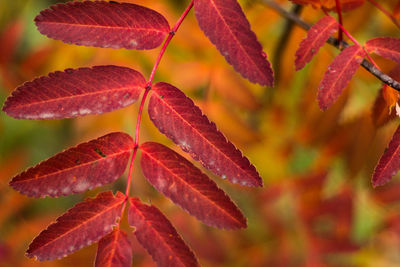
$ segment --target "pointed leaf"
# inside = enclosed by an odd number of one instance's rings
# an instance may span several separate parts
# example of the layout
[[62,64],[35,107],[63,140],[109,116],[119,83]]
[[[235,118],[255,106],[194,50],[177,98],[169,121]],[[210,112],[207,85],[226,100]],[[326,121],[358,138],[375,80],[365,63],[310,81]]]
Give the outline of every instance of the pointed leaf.
[[141,163],[142,171],[149,182],[159,191],[168,197],[175,203],[179,205],[189,213],[208,225],[221,228],[234,229],[246,227],[246,220],[240,211],[230,199],[213,181],[187,160],[167,147],[158,143],[148,142],[140,146],[142,152]]
[[109,65],[110,66],[96,66],[92,68],[67,69],[63,72],[58,71],[35,79],[20,86],[8,97],[3,107],[3,111],[14,118],[35,120],[69,118],[91,114],[100,114],[125,107],[136,101],[146,82],[143,76],[138,72],[129,68]]
[[102,1],[87,1],[81,2],[76,1],[63,4],[57,4],[41,12],[35,19],[36,24],[40,32],[48,37],[68,43],[79,45],[109,48],[144,49],[151,49],[159,46],[169,31],[169,25],[166,19],[160,14],[153,10],[138,5],[127,3],[121,3]]
[[368,52],[374,53],[385,58],[392,60],[398,63],[400,63],[400,39],[398,38],[386,37],[377,37],[379,38],[374,38],[366,42],[365,47],[366,48]]
[[95,264],[95,267],[130,267],[132,264],[132,249],[131,244],[126,233],[119,229],[114,229],[112,232],[102,238],[99,242],[98,247]]
[[258,41],[256,36],[250,28],[250,25],[240,6],[236,0],[196,0],[194,3],[195,15],[201,28],[205,34],[217,48],[224,57],[228,63],[232,65],[237,72],[254,83],[271,86],[273,85],[273,72],[261,45]]
[[60,217],[45,230],[40,233],[31,243],[27,252],[28,257],[35,257],[41,261],[61,258],[97,241],[112,231],[112,228],[120,217],[122,205],[126,196],[119,192],[114,196],[110,190],[99,194],[96,198],[90,198],[76,205]]
[[325,43],[329,39],[330,35],[338,30],[338,24],[335,18],[329,16],[325,16],[317,22],[308,30],[306,38],[302,40],[296,53],[296,57],[295,62],[296,70],[300,70],[306,65]]
[[202,114],[201,110],[182,92],[178,89],[167,83],[157,83],[153,88],[148,107],[150,118],[157,128],[169,138],[182,148],[185,152],[189,152],[194,159],[200,161],[204,166],[223,178],[226,178],[233,183],[238,183],[249,186],[262,186],[262,180],[255,168],[249,161],[231,142],[227,141],[223,134],[217,129],[214,123],[210,122],[206,116]]
[[387,148],[381,157],[376,167],[373,175],[372,180],[373,187],[381,186],[385,184],[391,180],[393,176],[397,173],[400,168],[400,126],[399,126],[393,136]]
[[173,266],[175,267],[186,266],[190,267],[195,266],[199,266],[198,262],[194,254],[182,239],[168,219],[154,206],[150,206],[142,203],[138,198],[130,198],[129,200],[130,204],[128,217],[128,221],[130,225],[136,228],[135,235],[140,244],[146,249],[158,266]]
[[43,197],[47,195],[53,197],[75,193],[80,193],[93,188],[112,182],[122,175],[128,162],[131,150],[133,147],[133,141],[131,137],[125,133],[115,132],[68,149],[14,177],[10,183],[13,188],[23,194],[33,197]]
[[337,99],[341,94],[343,90],[347,85],[358,68],[363,59],[366,54],[364,50],[360,47],[356,45],[352,45],[344,49],[333,61],[329,66],[319,86],[318,97],[319,105],[322,110],[325,110],[331,106]]

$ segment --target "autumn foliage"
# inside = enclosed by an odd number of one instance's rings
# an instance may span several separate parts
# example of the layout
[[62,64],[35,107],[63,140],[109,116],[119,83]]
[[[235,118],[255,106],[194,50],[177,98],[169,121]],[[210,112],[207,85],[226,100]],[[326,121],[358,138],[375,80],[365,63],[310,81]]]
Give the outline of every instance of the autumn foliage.
[[[374,205],[394,205],[400,200],[398,180],[391,182],[400,168],[400,127],[395,131],[392,140],[378,131],[391,124],[400,113],[398,102],[400,86],[400,39],[390,36],[369,36],[362,45],[346,27],[352,12],[363,12],[367,5],[384,14],[397,26],[399,3],[390,12],[374,1],[354,0],[297,0],[273,2],[261,1],[274,7],[284,17],[291,17],[275,5],[291,4],[304,5],[313,22],[308,31],[289,43],[293,51],[291,60],[271,57],[281,63],[273,65],[283,72],[275,77],[270,58],[272,46],[261,33],[266,23],[250,24],[246,10],[238,0],[190,0],[171,28],[170,15],[162,4],[133,1],[89,1],[85,0],[54,4],[42,10],[34,19],[37,30],[48,38],[79,46],[77,50],[97,52],[113,48],[110,53],[124,53],[124,60],[102,59],[70,68],[52,70],[45,75],[32,75],[10,92],[3,105],[2,111],[12,118],[50,123],[42,120],[67,119],[80,120],[86,116],[119,112],[136,121],[135,130],[132,136],[120,125],[77,144],[72,145],[11,178],[8,185],[23,195],[34,198],[55,198],[77,194],[90,194],[52,222],[34,238],[26,252],[27,257],[43,261],[61,259],[92,244],[97,244],[94,266],[134,266],[139,243],[158,266],[200,266],[202,262],[217,264],[228,258],[228,251],[233,249],[248,254],[245,266],[338,266],[329,256],[360,251],[365,243],[353,239],[351,230],[357,206],[357,184],[351,181],[366,171],[370,182],[366,188]],[[358,77],[357,71],[362,67],[367,70],[370,80],[382,85],[377,97],[368,102],[371,106],[356,119],[346,119],[346,112],[352,108],[348,88]],[[189,42],[200,47],[213,45],[223,63],[205,64],[201,61],[174,65],[174,59],[192,57]],[[396,232],[400,246],[400,220],[397,212],[388,212],[382,220],[381,229]],[[18,40],[18,23],[3,31],[3,36],[15,36],[0,46],[6,51],[14,49],[11,40]],[[0,73],[6,83],[15,84],[6,67],[10,60],[6,54],[0,52]],[[189,214],[172,216],[159,199],[160,194]],[[38,58],[47,56],[46,50],[43,55],[39,52],[24,63],[26,71],[39,68]],[[334,192],[326,195],[326,184],[336,175],[350,178],[332,187]],[[247,225],[257,233],[251,238],[243,237],[236,248],[230,240],[242,235]],[[262,243],[269,238],[277,243],[267,251],[262,247],[245,248],[245,244]],[[286,206],[294,218],[283,214],[279,201],[288,196],[295,204]],[[296,249],[291,241],[292,231],[303,238],[304,248]],[[177,47],[172,47],[175,40],[183,44],[177,58],[169,56]],[[327,56],[327,41],[340,50],[333,56]],[[210,98],[214,94],[227,101],[227,105],[217,105]],[[142,176],[151,187],[136,186],[137,177]],[[335,174],[336,163],[346,165],[346,171]],[[186,20],[194,20],[198,23],[188,30],[184,27]],[[273,90],[275,101],[268,107],[268,92]],[[246,195],[247,201],[238,201],[234,193]],[[194,218],[209,227],[218,228],[218,232],[198,225]],[[292,13],[299,24],[307,25],[298,14]],[[146,133],[142,128],[155,127],[154,134]],[[160,48],[153,54],[131,50],[150,50]],[[235,252],[231,261],[230,266],[240,257]],[[300,74],[305,81],[290,81]],[[361,167],[373,161],[374,169]],[[220,238],[226,230],[238,230]],[[12,172],[21,170],[23,164],[18,164]],[[0,261],[4,257],[0,241]],[[276,182],[265,175],[283,180]],[[204,101],[197,99],[200,91]],[[142,134],[148,140],[140,142]],[[305,154],[298,158],[296,153]],[[165,59],[167,67],[161,64]]]

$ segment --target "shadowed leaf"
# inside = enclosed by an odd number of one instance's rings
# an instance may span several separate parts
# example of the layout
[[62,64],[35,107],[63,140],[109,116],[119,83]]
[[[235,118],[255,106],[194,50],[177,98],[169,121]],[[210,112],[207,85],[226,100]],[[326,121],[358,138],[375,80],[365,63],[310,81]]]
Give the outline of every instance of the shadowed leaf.
[[105,236],[99,241],[97,253],[95,263],[95,267],[130,267],[132,264],[132,249],[131,244],[126,233],[119,229],[114,229],[112,232]]
[[242,214],[236,206],[222,190],[218,188],[214,182],[191,163],[177,153],[165,146],[157,143],[148,142],[140,146],[142,152],[141,163],[142,170],[146,178],[156,189],[164,194],[168,197],[175,203],[179,205],[189,213],[208,225],[221,228],[234,229],[246,227],[246,220]]
[[112,182],[122,175],[127,165],[131,150],[133,146],[133,141],[131,137],[124,133],[116,132],[101,137],[66,150],[14,177],[10,183],[13,188],[23,194],[33,197],[43,197],[47,195],[53,197],[78,193]]
[[40,32],[48,37],[71,44],[109,48],[144,49],[151,49],[159,46],[169,31],[169,24],[163,16],[155,11],[138,5],[127,3],[121,3],[102,1],[87,1],[81,2],[76,1],[63,4],[57,4],[41,12],[35,19],[36,24]]
[[[396,117],[396,112],[394,108],[396,104],[399,99],[399,92],[385,84],[383,84],[382,89],[378,93],[378,95],[375,100],[372,112],[372,116],[375,127],[380,127],[384,125],[389,121]],[[398,81],[400,81],[400,64],[398,64],[389,72],[389,76]]]
[[233,183],[237,183],[248,186],[262,186],[262,180],[254,166],[249,161],[233,144],[228,141],[220,131],[218,131],[214,123],[210,122],[206,116],[202,114],[201,110],[182,92],[178,89],[167,83],[157,83],[153,88],[148,107],[150,118],[157,128],[169,138],[182,148],[185,152],[189,152],[194,159],[200,161],[204,166],[223,178],[226,178]]
[[358,46],[354,45],[348,47],[341,52],[332,62],[325,73],[323,78],[319,86],[318,93],[318,97],[319,105],[322,110],[325,110],[331,106],[337,99],[341,94],[343,90],[347,85],[358,68],[363,59],[366,54],[364,50]]
[[205,34],[217,48],[224,57],[228,63],[232,65],[237,72],[254,83],[258,83],[261,85],[273,86],[273,72],[261,45],[258,41],[256,36],[250,28],[250,25],[240,6],[236,0],[196,0],[194,3],[195,15],[201,28]]
[[191,250],[185,243],[167,218],[155,207],[144,204],[137,198],[130,198],[129,200],[130,204],[128,217],[128,221],[131,226],[135,227],[135,235],[140,244],[146,249],[158,266],[172,266],[181,267],[185,266],[190,267],[199,265],[195,256]]
[[114,196],[110,190],[99,194],[96,198],[90,198],[76,205],[59,218],[45,230],[40,233],[31,243],[27,252],[28,257],[35,257],[41,261],[57,259],[61,258],[95,242],[112,231],[112,228],[120,217],[122,205],[126,196],[119,192]]
[[295,58],[296,56],[295,62],[296,70],[302,69],[312,58],[319,50],[323,46],[330,36],[332,34],[338,30],[338,24],[335,18],[329,16],[325,16],[317,22],[308,30],[306,38],[302,40],[296,53]]
[[3,107],[3,111],[14,118],[36,120],[69,118],[91,114],[101,114],[125,107],[135,102],[138,98],[140,93],[144,87],[146,82],[142,74],[132,69],[116,66],[109,65],[107,66],[96,66],[92,68],[67,69],[63,72],[59,71],[37,78],[18,87],[7,99]]
[[372,111],[372,117],[375,127],[379,128],[395,118],[396,117],[396,113],[393,108],[387,101],[387,97],[395,96],[396,94],[398,95],[397,91],[395,91],[390,87],[386,86],[388,85],[383,85],[383,86],[379,91],[374,103]]
[[372,179],[372,183],[374,187],[383,185],[390,181],[395,174],[397,173],[400,168],[400,126],[399,126],[393,136],[387,148],[381,157],[375,169]]
[[385,58],[392,60],[398,63],[400,63],[400,39],[391,37],[377,37],[379,38],[374,38],[366,42],[365,47],[366,48],[368,52],[374,53]]

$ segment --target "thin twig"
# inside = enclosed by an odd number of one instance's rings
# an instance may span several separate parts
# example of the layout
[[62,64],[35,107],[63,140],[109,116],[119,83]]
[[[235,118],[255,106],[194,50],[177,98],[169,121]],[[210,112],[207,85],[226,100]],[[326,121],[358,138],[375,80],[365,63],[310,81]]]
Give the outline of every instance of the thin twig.
[[[340,0],[335,0],[336,2],[336,10],[338,14],[339,25],[343,25],[342,13],[341,8]],[[338,37],[338,41],[340,44],[343,39],[343,30],[340,26],[339,28]]]
[[[294,21],[297,25],[306,30],[308,30],[311,26],[306,22],[300,18],[296,15],[286,10],[280,6],[280,4],[270,0],[260,0],[265,4],[278,13],[282,16],[290,20]],[[364,59],[361,64],[365,69],[379,79],[379,80],[395,89],[395,90],[400,91],[400,83],[378,69],[371,63],[367,60]],[[338,38],[330,37],[327,42],[332,45],[339,49],[339,43],[337,39]],[[349,46],[348,42],[342,41],[340,44],[343,49]]]
[[[296,23],[295,22],[291,20],[287,20],[286,24],[285,24],[279,41],[277,45],[274,53],[274,57],[273,64],[275,72],[275,82],[276,86],[279,83],[281,64],[283,56],[286,50],[287,44],[292,32],[294,27]],[[294,4],[290,12],[296,15],[299,15],[301,11],[303,6],[302,5]]]

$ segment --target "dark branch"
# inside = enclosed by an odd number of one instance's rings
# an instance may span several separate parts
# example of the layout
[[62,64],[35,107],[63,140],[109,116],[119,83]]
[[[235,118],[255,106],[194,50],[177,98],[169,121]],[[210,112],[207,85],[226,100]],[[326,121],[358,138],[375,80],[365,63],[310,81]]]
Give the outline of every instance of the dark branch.
[[[287,46],[288,41],[290,37],[294,27],[296,24],[294,21],[290,20],[286,20],[286,22],[282,33],[279,41],[276,47],[273,64],[275,72],[275,82],[276,86],[279,83],[280,79],[281,62]],[[303,6],[302,5],[294,4],[291,9],[290,12],[291,13],[298,16],[299,15],[301,11]]]
[[[400,91],[400,83],[378,69],[371,63],[364,59],[360,65],[380,80],[393,88],[398,91]],[[277,3],[273,1],[269,0],[260,0],[274,10],[282,16],[290,20],[294,21],[297,25],[306,30],[308,30],[311,26],[306,22],[300,18],[296,15],[288,11],[283,8]],[[337,39],[333,37],[330,37],[327,42],[328,43],[339,49],[339,43]],[[341,43],[343,48],[344,48],[350,45],[343,41]]]

